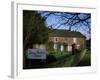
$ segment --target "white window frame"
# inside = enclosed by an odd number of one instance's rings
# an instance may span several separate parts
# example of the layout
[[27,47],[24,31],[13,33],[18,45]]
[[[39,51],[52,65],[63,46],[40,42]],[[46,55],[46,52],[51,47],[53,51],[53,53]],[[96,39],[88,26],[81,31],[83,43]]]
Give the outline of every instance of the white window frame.
[[75,36],[73,39],[73,43],[77,43],[77,38]]

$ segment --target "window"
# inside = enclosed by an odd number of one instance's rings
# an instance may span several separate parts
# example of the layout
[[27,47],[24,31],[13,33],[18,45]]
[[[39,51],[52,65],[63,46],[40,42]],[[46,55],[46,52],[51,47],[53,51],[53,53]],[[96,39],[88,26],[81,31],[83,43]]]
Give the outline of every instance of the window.
[[73,38],[73,43],[77,43],[77,38]]
[[56,40],[57,42],[57,37]]
[[55,43],[57,40],[58,42],[58,38],[54,38]]

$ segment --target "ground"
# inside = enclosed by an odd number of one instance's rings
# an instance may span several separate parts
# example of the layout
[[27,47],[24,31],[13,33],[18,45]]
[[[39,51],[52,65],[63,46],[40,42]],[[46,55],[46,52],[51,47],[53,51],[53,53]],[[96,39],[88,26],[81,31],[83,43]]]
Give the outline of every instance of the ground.
[[90,55],[91,57],[89,50],[88,52],[85,48],[85,50],[80,51],[80,53],[76,53],[75,55],[70,54],[72,53],[67,52],[63,51],[65,52],[61,52],[57,51],[58,52],[54,51],[53,52],[52,50],[50,55],[47,55],[47,59],[45,60],[26,60],[26,65],[25,69],[29,69],[44,68],[48,68],[63,67],[67,67],[82,66],[90,66],[91,65],[90,62],[91,64],[90,60],[91,62]]

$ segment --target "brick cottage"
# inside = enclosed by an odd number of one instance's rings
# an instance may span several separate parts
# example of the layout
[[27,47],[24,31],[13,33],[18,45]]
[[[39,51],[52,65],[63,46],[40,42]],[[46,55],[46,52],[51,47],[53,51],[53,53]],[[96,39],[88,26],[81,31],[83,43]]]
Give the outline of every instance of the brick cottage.
[[72,51],[72,45],[75,44],[77,49],[84,49],[86,46],[86,37],[82,34],[80,32],[72,31],[65,30],[59,29],[55,29],[57,30],[50,30],[49,37],[49,38],[46,44],[40,44],[42,45],[36,44],[35,45],[34,43],[33,48],[35,48],[50,49],[64,51]]
[[72,45],[75,44],[76,44],[76,48],[78,49],[82,49],[86,47],[86,37],[82,34],[80,32],[72,31],[57,29],[56,30],[52,30],[52,32],[50,32],[49,37],[48,43],[52,43],[54,45],[48,45],[50,46],[55,50],[56,50],[65,51],[63,50],[68,51],[72,51]]

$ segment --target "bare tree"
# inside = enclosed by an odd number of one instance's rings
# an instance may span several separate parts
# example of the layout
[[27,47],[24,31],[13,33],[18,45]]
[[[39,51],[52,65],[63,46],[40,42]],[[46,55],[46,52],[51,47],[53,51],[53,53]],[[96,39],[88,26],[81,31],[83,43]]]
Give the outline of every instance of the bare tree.
[[46,12],[42,11],[44,12],[40,12],[41,14],[45,19],[45,21],[49,20],[47,19],[51,17],[55,17],[59,20],[54,24],[51,23],[49,26],[49,28],[53,28],[57,29],[63,26],[65,26],[67,29],[72,30],[72,29],[76,30],[80,30],[80,28],[83,29],[83,30],[88,32],[89,34],[91,31],[91,26],[90,28],[91,18],[91,14],[89,13],[78,13],[64,12],[52,12],[44,11]]

